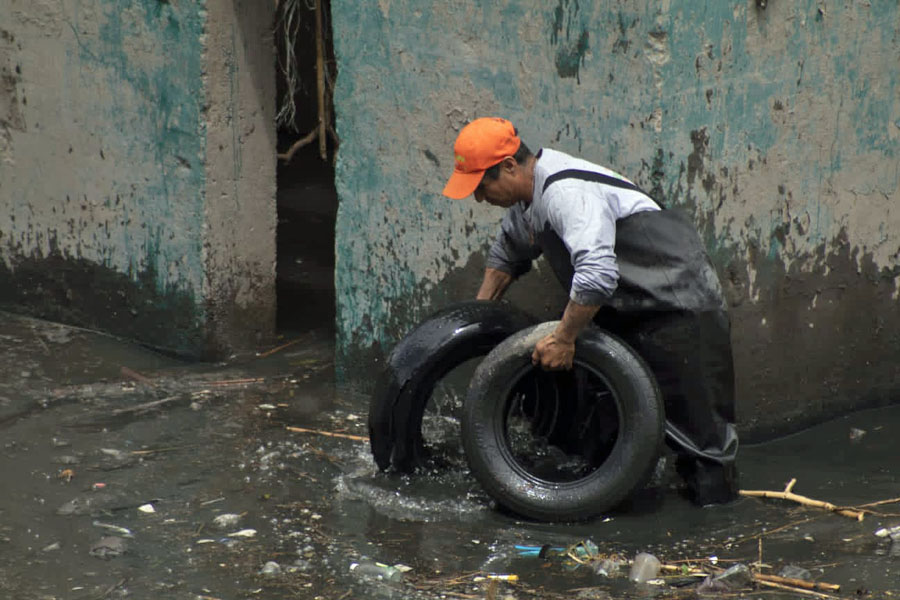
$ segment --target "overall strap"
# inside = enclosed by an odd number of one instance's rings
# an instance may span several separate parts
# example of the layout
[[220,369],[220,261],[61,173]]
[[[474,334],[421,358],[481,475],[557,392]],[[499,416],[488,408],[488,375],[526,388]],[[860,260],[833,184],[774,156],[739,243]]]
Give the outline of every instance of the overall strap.
[[652,197],[636,185],[627,181],[608,175],[591,171],[580,170],[576,169],[568,169],[560,171],[549,176],[545,181],[543,186],[542,193],[546,191],[548,187],[557,181],[565,179],[577,179],[604,184],[615,187],[639,192],[652,199]]

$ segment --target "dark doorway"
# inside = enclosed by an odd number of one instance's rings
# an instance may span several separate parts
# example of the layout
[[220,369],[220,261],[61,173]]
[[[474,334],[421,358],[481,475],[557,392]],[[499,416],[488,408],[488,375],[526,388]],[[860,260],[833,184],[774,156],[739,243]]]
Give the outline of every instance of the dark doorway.
[[333,163],[337,144],[333,126],[332,91],[336,73],[332,47],[329,0],[278,0],[275,28],[277,59],[278,129],[277,210],[277,326],[280,334],[287,335],[314,330],[333,333],[335,313],[334,267],[335,223],[337,208]]

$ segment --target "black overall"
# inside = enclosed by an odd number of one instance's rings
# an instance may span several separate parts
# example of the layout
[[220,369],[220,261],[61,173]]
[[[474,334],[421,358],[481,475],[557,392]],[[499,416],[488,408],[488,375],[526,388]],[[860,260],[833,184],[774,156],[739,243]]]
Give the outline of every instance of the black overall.
[[[622,338],[642,356],[656,376],[665,403],[667,443],[679,456],[675,466],[686,481],[693,500],[701,504],[729,501],[737,495],[737,476],[735,466],[738,438],[733,424],[735,420],[734,381],[729,319],[719,280],[693,224],[677,210],[637,212],[616,222],[615,253],[619,271],[618,287],[594,319],[598,325]],[[537,233],[537,241],[562,285],[570,290],[574,272],[568,250],[555,232],[548,228]],[[555,181],[567,178],[587,179],[637,190],[631,183],[596,173],[571,170],[558,172],[547,179],[544,190]]]

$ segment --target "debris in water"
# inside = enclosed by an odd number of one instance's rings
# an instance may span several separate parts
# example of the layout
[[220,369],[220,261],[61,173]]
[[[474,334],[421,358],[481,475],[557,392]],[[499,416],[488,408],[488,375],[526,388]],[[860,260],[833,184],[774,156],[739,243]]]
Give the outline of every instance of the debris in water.
[[813,578],[810,571],[801,567],[794,565],[785,565],[779,572],[777,576],[790,579],[795,579],[807,581],[811,581]]
[[620,567],[624,564],[626,564],[625,561],[618,560],[611,558],[605,558],[607,559],[602,559],[595,564],[594,569],[595,574],[601,575],[607,577],[615,577],[619,572]]
[[213,524],[220,529],[224,529],[231,528],[237,525],[241,518],[240,514],[226,513],[217,516],[213,520]]
[[403,580],[403,572],[396,568],[385,564],[369,560],[362,560],[358,562],[351,563],[349,570],[356,575],[365,578],[381,580],[389,582],[399,582]]
[[89,554],[95,557],[106,560],[119,556],[127,551],[127,544],[123,538],[114,536],[108,536],[102,538],[91,547]]
[[156,387],[156,383],[152,381],[152,380],[136,371],[129,368],[123,365],[120,370],[121,374],[125,377],[129,378],[135,381],[152,387]]
[[472,581],[479,582],[487,580],[504,581],[513,582],[517,582],[519,579],[518,575],[514,574],[490,574],[483,576],[475,576]]
[[119,526],[112,524],[103,523],[95,520],[92,524],[96,527],[103,528],[112,531],[121,535],[125,537],[133,537],[133,533],[128,529],[124,527]]
[[874,532],[876,536],[882,538],[889,537],[894,540],[900,539],[900,525],[894,527],[888,528],[881,528]]
[[744,563],[738,563],[719,574],[714,577],[712,581],[723,583],[728,589],[733,590],[739,589],[748,586],[752,580],[753,576],[749,568]]
[[293,340],[261,353],[257,353],[257,358],[264,358],[276,353],[282,350],[292,346],[300,342],[304,338],[298,338]]
[[91,505],[90,499],[83,500],[79,498],[74,498],[60,507],[56,512],[58,515],[65,516],[84,514]]
[[796,482],[796,478],[792,478],[785,488],[783,492],[763,490],[741,490],[739,493],[744,496],[781,499],[793,501],[803,505],[821,508],[849,517],[862,521],[866,512],[859,509],[840,507],[831,503],[812,499],[807,497],[795,494],[791,491]]
[[630,580],[637,583],[647,583],[648,581],[656,578],[660,572],[661,564],[657,558],[651,554],[642,552],[637,555],[633,561],[629,575]]
[[263,567],[260,571],[260,574],[264,575],[269,576],[279,575],[282,570],[280,565],[276,562],[272,561],[267,561]]
[[310,433],[324,436],[348,439],[356,441],[367,442],[369,441],[369,437],[356,435],[333,432],[289,426],[285,427],[288,431],[300,433]]
[[148,503],[138,507],[138,510],[143,513],[148,514],[152,514],[156,512],[154,507],[152,503]]
[[254,529],[247,528],[249,529],[243,529],[226,535],[229,537],[250,538],[255,537],[257,531]]
[[859,441],[866,433],[866,431],[861,429],[855,428],[851,428],[849,433],[849,437],[850,441],[855,442]]
[[764,586],[804,593],[819,595],[812,591],[806,592],[802,590],[817,590],[829,592],[840,592],[840,585],[828,583],[808,581],[801,579],[788,578],[757,573],[753,575],[753,581]]

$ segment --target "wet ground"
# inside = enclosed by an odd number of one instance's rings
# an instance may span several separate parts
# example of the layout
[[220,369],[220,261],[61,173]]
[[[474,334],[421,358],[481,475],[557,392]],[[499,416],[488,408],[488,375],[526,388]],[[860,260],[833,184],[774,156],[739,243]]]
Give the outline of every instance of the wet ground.
[[[762,572],[776,574],[785,564],[807,568],[817,580],[841,585],[840,598],[900,596],[900,544],[875,535],[875,530],[900,524],[900,516],[867,515],[863,522],[781,501],[744,498],[731,505],[699,509],[683,500],[668,469],[628,508],[584,524],[531,523],[495,509],[468,472],[459,448],[451,407],[458,392],[451,382],[438,388],[450,407],[429,413],[426,437],[446,460],[434,473],[408,477],[377,473],[364,440],[367,397],[335,392],[332,383],[332,341],[328,330],[315,330],[284,339],[288,346],[239,364],[186,364],[124,341],[87,331],[0,313],[0,470],[4,491],[0,498],[0,598],[35,599],[174,598],[178,599],[361,598],[695,598],[697,588],[632,584],[625,576],[606,577],[563,557],[519,556],[516,545],[565,547],[589,539],[602,554],[631,558],[638,552],[651,552],[667,564],[704,564],[715,555],[717,567],[762,562]],[[897,467],[900,444],[900,406],[854,414],[780,440],[741,450],[742,488],[779,490],[796,477],[795,493],[840,504],[857,505],[900,496]],[[412,568],[396,584],[370,579],[350,566],[365,558]],[[748,597],[798,597],[793,593],[763,588],[742,593]],[[517,574],[518,582],[475,581],[488,574]],[[900,504],[885,504],[872,509],[900,515]]]

